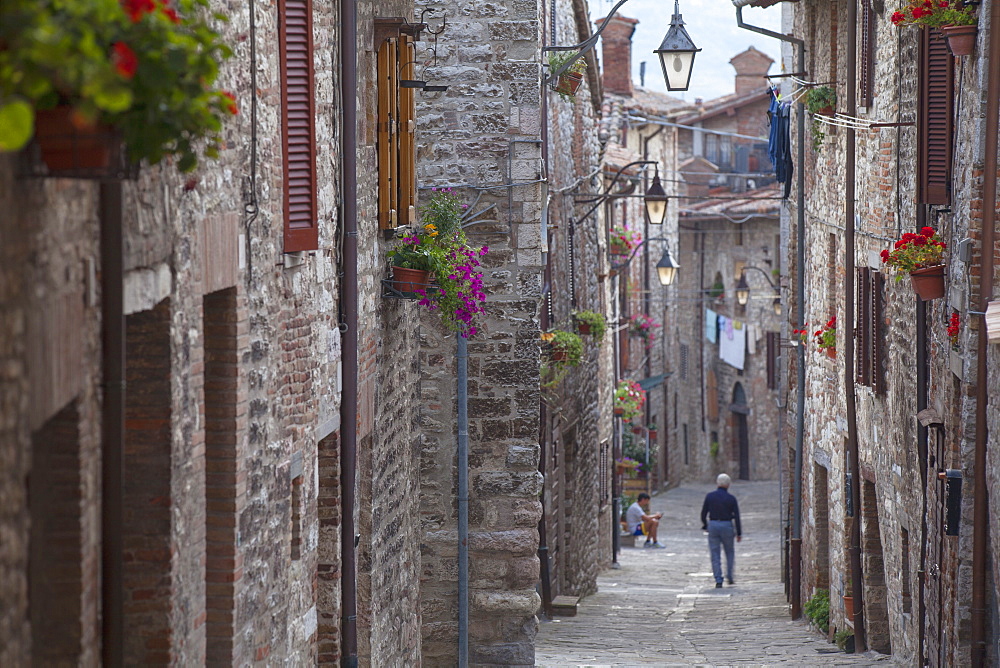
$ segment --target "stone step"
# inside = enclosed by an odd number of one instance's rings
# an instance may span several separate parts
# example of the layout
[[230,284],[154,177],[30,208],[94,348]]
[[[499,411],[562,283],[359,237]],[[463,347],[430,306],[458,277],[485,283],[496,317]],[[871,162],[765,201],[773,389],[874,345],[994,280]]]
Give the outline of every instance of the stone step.
[[577,613],[577,606],[579,601],[579,597],[573,596],[564,596],[555,596],[552,602],[552,609],[553,615],[569,617],[574,617]]

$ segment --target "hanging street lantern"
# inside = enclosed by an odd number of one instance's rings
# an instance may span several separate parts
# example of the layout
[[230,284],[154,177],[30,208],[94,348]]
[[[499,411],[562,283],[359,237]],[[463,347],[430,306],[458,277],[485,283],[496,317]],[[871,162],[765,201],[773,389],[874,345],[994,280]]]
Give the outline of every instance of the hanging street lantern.
[[745,270],[741,275],[736,286],[735,294],[738,305],[745,306],[747,303],[749,298],[750,290],[748,283],[745,276]]
[[649,224],[662,225],[666,216],[668,198],[662,186],[657,173],[654,178],[649,188],[644,195],[644,201]]
[[668,286],[672,284],[676,276],[679,266],[679,264],[673,259],[668,247],[659,261],[656,266],[659,280],[662,286]]
[[684,23],[679,8],[679,1],[675,0],[675,8],[670,27],[659,48],[653,51],[659,56],[668,91],[686,91],[689,85],[695,54],[703,49],[696,47],[684,27]]

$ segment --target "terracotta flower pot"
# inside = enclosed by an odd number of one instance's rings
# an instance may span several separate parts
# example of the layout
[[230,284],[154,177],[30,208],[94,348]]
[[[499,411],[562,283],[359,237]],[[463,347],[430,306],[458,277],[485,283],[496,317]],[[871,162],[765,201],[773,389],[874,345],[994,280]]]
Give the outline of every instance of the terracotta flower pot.
[[944,273],[945,265],[941,264],[930,267],[921,268],[910,272],[911,283],[916,294],[924,301],[930,300],[943,297],[945,292],[944,283]]
[[553,348],[550,353],[549,360],[555,362],[563,362],[568,360],[568,353],[565,349]]
[[636,435],[641,435],[643,430],[641,426],[633,426],[632,429],[632,433]]
[[836,348],[829,347],[824,349],[825,354],[830,358],[832,359],[836,359],[837,355],[836,350]]
[[614,407],[613,410],[613,414],[616,416],[623,416],[625,412],[623,407]]
[[115,138],[113,130],[107,126],[95,125],[86,126],[74,121],[72,108],[68,106],[61,106],[53,109],[36,111],[34,139],[39,146],[42,158],[52,174],[82,170],[105,169],[109,167]]
[[835,113],[834,107],[832,106],[827,106],[820,109],[815,112],[816,114],[826,116],[833,117]]
[[582,83],[584,77],[579,73],[570,72],[564,73],[559,76],[555,87],[555,91],[562,94],[570,96],[574,96]]
[[653,441],[657,440],[657,430],[649,430],[648,434],[649,440]]
[[393,281],[392,285],[394,289],[406,295],[413,295],[417,289],[426,289],[429,283],[428,279],[429,275],[428,271],[400,267],[392,266]]
[[846,619],[853,624],[854,620],[854,615],[853,596],[843,596],[844,606]]
[[589,335],[591,332],[591,326],[589,323],[581,322],[577,322],[577,327],[579,334],[584,335]]
[[965,25],[961,26],[941,26],[940,29],[947,39],[948,46],[952,54],[957,57],[971,55],[975,47],[977,32],[977,26],[973,25]]

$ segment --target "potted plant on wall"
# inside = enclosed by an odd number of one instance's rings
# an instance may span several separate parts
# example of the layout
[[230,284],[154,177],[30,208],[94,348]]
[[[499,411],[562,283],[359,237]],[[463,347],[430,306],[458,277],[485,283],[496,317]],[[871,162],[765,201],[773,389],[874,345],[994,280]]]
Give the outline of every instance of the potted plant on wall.
[[582,359],[583,346],[580,337],[575,333],[556,329],[541,334],[541,339],[545,345],[546,352],[549,362],[561,365],[574,367],[579,365]]
[[208,0],[94,0],[55,3],[26,0],[3,0],[0,11],[0,151],[19,151],[34,137],[52,174],[61,170],[99,169],[109,166],[118,137],[124,142],[129,160],[154,164],[172,156],[180,172],[195,169],[200,155],[217,158],[223,119],[238,112],[234,96],[214,87],[220,63],[233,53],[207,21]]
[[467,339],[477,333],[476,316],[485,312],[484,306],[486,298],[480,259],[488,253],[488,247],[470,246],[461,227],[462,212],[466,207],[452,190],[434,188],[428,201],[421,206],[422,223],[419,230],[403,238],[402,243],[387,254],[393,265],[394,278],[400,269],[421,269],[429,273],[422,279],[402,279],[396,289],[419,297],[418,304],[438,313],[444,326]]
[[[562,99],[569,101],[575,100],[575,96],[583,80],[583,74],[588,66],[582,56],[577,58],[566,70],[559,74],[553,86],[553,90],[558,93]],[[549,55],[549,62],[550,72],[555,72],[573,58],[577,56],[578,52],[564,51],[551,51]]]
[[896,271],[896,281],[901,280],[904,272],[910,274],[912,287],[923,301],[944,297],[944,270],[943,255],[946,245],[932,227],[924,226],[919,233],[906,233],[895,243],[892,251],[885,249],[881,251],[880,256],[883,263]]
[[646,349],[651,348],[655,334],[655,330],[661,326],[659,323],[655,322],[653,318],[647,314],[643,313],[638,313],[631,316],[629,320],[629,330],[632,335],[640,336],[643,340]]
[[606,320],[603,314],[588,310],[574,312],[572,317],[576,323],[578,332],[582,335],[591,335],[598,341],[603,340],[606,328]]
[[820,329],[813,332],[814,340],[819,350],[824,351],[830,358],[836,358],[836,316],[834,316]]
[[962,56],[971,55],[975,45],[978,21],[973,6],[950,0],[914,0],[891,15],[891,22],[897,26],[907,26],[912,25],[936,28],[946,37],[949,48],[954,56]]
[[809,89],[804,98],[805,108],[814,116],[811,123],[812,145],[814,150],[819,151],[826,136],[819,121],[814,118],[818,115],[833,116],[837,99],[836,92],[831,86],[816,86]]
[[630,420],[639,415],[645,402],[646,394],[638,382],[630,380],[622,379],[617,385],[614,398],[614,411],[615,415],[619,415],[626,420]]
[[642,235],[638,231],[630,229],[624,226],[616,226],[611,229],[609,239],[611,255],[628,255],[642,242]]

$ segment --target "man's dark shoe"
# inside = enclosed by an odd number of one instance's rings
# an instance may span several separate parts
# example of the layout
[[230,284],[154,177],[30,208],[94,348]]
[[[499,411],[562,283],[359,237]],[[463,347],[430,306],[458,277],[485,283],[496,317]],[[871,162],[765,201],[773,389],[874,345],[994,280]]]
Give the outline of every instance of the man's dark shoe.
[[733,579],[729,579],[728,582],[729,585],[734,585],[735,583]]
[[723,586],[724,585],[720,582],[717,582],[715,586],[717,588],[722,588]]

